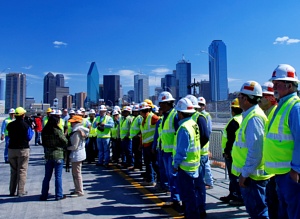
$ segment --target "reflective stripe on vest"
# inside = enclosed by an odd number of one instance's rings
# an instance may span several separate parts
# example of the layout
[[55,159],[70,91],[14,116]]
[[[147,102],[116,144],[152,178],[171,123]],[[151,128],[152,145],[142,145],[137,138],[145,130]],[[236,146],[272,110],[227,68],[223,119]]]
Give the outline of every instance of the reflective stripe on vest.
[[132,117],[128,116],[124,119],[123,115],[120,120],[120,138],[123,139],[127,136],[129,136],[130,133],[129,132],[130,130],[131,118]]
[[223,131],[222,140],[222,145],[221,143],[222,149],[222,153],[224,153],[224,149],[226,148],[226,144],[228,140],[227,137],[227,132],[226,130],[228,126],[232,121],[232,120],[236,121],[239,125],[240,127],[243,118],[242,115],[243,114],[240,114],[236,115],[228,122]]
[[[97,138],[110,138],[111,136],[111,132],[110,128],[105,128],[103,129],[105,130],[101,131],[97,129]],[[105,114],[104,118],[101,123],[107,124],[107,123],[110,118],[110,116],[106,115]],[[98,116],[96,120],[96,121],[100,123],[100,116]]]
[[175,109],[173,108],[168,115],[165,121],[163,127],[162,124],[163,122],[160,123],[160,126],[162,126],[160,130],[161,130],[161,135],[160,135],[162,150],[167,153],[172,153],[174,146],[175,127],[174,126],[174,119],[177,113]]
[[94,124],[96,123],[96,119],[95,117],[91,123],[89,118],[89,121],[91,124],[89,135],[89,137],[96,137],[97,135],[97,128],[98,127],[94,128]]
[[152,142],[154,138],[155,130],[156,125],[155,124],[153,125],[151,124],[152,116],[155,114],[149,113],[145,121],[144,125],[142,124],[140,125],[142,136],[142,143],[144,144]]
[[[209,153],[209,140],[201,149],[201,155],[205,156],[209,154],[208,151]],[[206,120],[207,124],[207,129],[208,127],[208,117],[210,117],[210,114],[209,113],[205,111],[206,112],[201,111],[203,112],[199,112],[199,115],[203,116]]]
[[[257,117],[261,119],[264,124],[268,121],[264,113],[258,105],[256,105],[248,114],[243,120],[239,128],[236,133],[236,139],[233,146],[232,151],[233,162],[232,165],[232,172],[235,176],[239,176],[242,172],[243,167],[245,164],[248,154],[248,149],[246,144],[246,140],[245,131],[247,127],[248,121],[254,117]],[[251,173],[249,177],[255,180],[264,180],[268,179],[272,176],[270,175],[266,175],[264,170],[263,159],[262,159],[260,163],[254,172]]]
[[[181,125],[178,129],[175,136],[177,136],[177,133],[182,129],[186,129],[189,134],[189,139],[187,151],[186,155],[186,159],[181,162],[179,166],[183,170],[188,172],[192,172],[197,171],[200,165],[200,160],[201,156],[200,153],[201,149],[200,142],[200,133],[199,128],[197,124],[193,119],[189,119],[181,124]],[[177,148],[177,137],[175,137],[173,153],[173,157],[175,157]],[[174,165],[174,160],[173,163]]]
[[139,115],[135,117],[134,118],[131,124],[130,129],[130,138],[132,138],[139,134],[141,130],[140,129],[140,128],[142,117],[143,116]]
[[263,151],[265,163],[265,169],[267,173],[274,174],[284,174],[289,172],[291,168],[291,163],[293,154],[294,146],[294,142],[288,122],[289,122],[289,115],[291,110],[295,104],[300,102],[299,97],[297,96],[292,96],[278,109],[277,114],[273,116],[273,123],[268,125],[266,132],[266,137],[264,143],[264,151]]

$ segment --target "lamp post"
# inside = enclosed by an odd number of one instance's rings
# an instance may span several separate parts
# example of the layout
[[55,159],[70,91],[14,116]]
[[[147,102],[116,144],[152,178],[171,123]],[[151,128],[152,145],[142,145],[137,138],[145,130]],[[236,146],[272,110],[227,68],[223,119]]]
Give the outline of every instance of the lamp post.
[[195,77],[194,79],[194,83],[192,83],[186,87],[191,88],[193,88],[193,95],[196,96],[196,87],[200,87],[200,83],[199,82],[195,82]]
[[201,51],[199,52],[207,54],[212,60],[213,58],[214,66],[214,90],[215,106],[215,111],[216,115],[215,115],[217,119],[217,82],[216,67],[216,60],[209,52],[205,51]]

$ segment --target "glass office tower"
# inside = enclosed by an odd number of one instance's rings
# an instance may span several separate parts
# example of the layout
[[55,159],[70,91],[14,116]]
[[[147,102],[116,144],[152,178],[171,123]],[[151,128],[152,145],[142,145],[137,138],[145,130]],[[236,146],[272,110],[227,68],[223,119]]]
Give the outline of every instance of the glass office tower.
[[53,101],[55,97],[56,99],[56,78],[50,71],[44,78],[44,84],[43,101],[45,103],[49,103],[51,107],[52,105],[53,107]]
[[89,69],[87,76],[87,101],[89,104],[90,105],[97,104],[100,97],[99,94],[99,75],[96,64],[95,62],[92,62]]
[[185,60],[184,56],[182,59],[183,60],[178,61],[178,62],[176,65],[176,83],[177,87],[176,92],[176,97],[177,101],[181,98],[185,97],[187,94],[191,94],[191,88],[190,88],[187,86],[191,84],[191,63]]
[[104,75],[103,78],[103,98],[106,104],[110,106],[114,106],[118,104],[120,96],[120,75]]
[[227,100],[228,98],[228,88],[227,67],[227,59],[226,46],[222,40],[214,40],[209,47],[209,77],[211,93],[211,100],[214,101]]
[[140,103],[144,101],[144,100],[149,98],[149,79],[148,75],[140,74],[136,75],[134,75],[134,99],[136,103]]

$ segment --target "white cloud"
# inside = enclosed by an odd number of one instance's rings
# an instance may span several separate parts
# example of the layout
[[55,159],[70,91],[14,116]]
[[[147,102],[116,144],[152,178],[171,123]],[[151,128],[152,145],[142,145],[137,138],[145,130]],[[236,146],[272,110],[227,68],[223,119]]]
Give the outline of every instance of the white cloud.
[[55,76],[57,75],[55,74],[60,74],[64,75],[64,80],[76,80],[85,81],[86,79],[86,74],[78,73],[62,72],[46,71],[45,73],[44,71],[44,75],[46,75],[50,72]]
[[242,79],[230,78],[228,78],[228,82],[238,82],[242,81]]
[[288,45],[298,43],[300,43],[300,39],[292,39],[287,36],[282,36],[284,37],[277,37],[273,43],[274,44],[284,44]]
[[25,66],[21,68],[28,70],[32,68],[33,66],[31,64],[30,66]]
[[67,46],[67,43],[60,41],[54,41],[53,44],[55,48],[60,48],[62,46]]
[[165,74],[170,73],[171,73],[171,70],[167,68],[158,68],[151,70],[151,73],[158,75],[164,76]]
[[35,75],[26,73],[26,77],[33,79],[39,79],[37,80],[43,79],[39,76]]

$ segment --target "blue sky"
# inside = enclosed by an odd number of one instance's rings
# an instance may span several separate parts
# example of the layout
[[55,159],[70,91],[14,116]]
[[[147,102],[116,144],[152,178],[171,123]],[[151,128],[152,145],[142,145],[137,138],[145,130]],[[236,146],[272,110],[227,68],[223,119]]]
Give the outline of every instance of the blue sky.
[[121,82],[125,92],[133,88],[133,75],[139,72],[149,75],[152,95],[155,86],[159,86],[161,77],[175,69],[177,61],[181,60],[183,53],[186,60],[190,60],[192,67],[192,77],[199,81],[203,79],[208,79],[208,54],[200,53],[201,49],[207,51],[210,44],[213,40],[223,40],[227,47],[227,65],[230,92],[238,91],[243,82],[249,80],[255,80],[262,83],[268,80],[276,66],[283,63],[290,64],[300,71],[300,1],[260,0],[245,1],[239,0],[230,1],[218,0],[213,1],[195,0],[154,0],[150,1],[142,0],[92,0],[88,1],[70,0],[64,0],[40,1],[36,0],[20,1],[12,0],[0,2],[1,11],[0,16],[0,72],[2,77],[9,72],[22,72],[27,74],[27,96],[35,97],[36,102],[40,102],[42,98],[44,75],[49,72],[64,74],[66,81],[65,85],[70,87],[70,93],[86,91],[86,76],[91,62],[95,60],[102,81],[102,75],[113,74],[121,74]]

